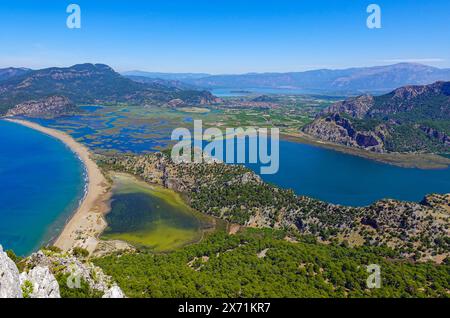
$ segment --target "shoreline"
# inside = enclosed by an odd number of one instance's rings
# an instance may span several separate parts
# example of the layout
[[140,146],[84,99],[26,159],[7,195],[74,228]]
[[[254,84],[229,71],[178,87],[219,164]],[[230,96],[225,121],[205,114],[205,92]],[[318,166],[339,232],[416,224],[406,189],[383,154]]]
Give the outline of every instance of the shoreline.
[[446,169],[450,167],[450,159],[434,154],[418,154],[410,153],[412,154],[398,153],[380,153],[370,152],[362,149],[352,148],[347,146],[319,140],[312,137],[301,132],[296,133],[281,133],[279,138],[294,142],[297,142],[322,148],[360,157],[381,163],[388,164],[404,168],[413,168],[429,170],[430,169]]
[[75,247],[81,247],[87,249],[91,254],[95,250],[99,241],[98,237],[107,226],[104,216],[110,211],[109,201],[111,197],[110,185],[98,166],[91,157],[91,153],[87,147],[79,143],[66,133],[50,128],[44,127],[35,123],[21,119],[3,118],[4,120],[25,126],[55,138],[64,143],[77,156],[84,166],[86,176],[85,193],[78,207],[67,221],[62,231],[54,241],[53,245],[67,251]]

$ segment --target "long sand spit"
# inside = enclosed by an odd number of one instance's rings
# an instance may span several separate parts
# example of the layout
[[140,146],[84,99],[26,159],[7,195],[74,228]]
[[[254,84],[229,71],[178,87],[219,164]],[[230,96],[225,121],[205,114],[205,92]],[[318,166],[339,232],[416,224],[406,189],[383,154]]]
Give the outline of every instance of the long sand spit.
[[96,249],[98,242],[98,237],[106,227],[106,223],[103,216],[110,211],[109,203],[111,195],[110,186],[103,174],[92,158],[88,148],[79,143],[66,133],[24,120],[14,119],[5,119],[7,120],[33,129],[58,139],[64,143],[78,156],[85,166],[87,177],[87,189],[84,197],[78,208],[71,218],[66,224],[63,230],[54,243],[54,245],[66,251],[71,249],[76,246],[85,248],[91,253]]

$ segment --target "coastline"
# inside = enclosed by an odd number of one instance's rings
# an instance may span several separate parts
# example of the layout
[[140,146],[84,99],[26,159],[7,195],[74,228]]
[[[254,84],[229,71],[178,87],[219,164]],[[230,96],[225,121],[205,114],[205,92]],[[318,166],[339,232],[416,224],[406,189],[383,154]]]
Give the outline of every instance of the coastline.
[[83,164],[87,175],[87,182],[85,195],[77,209],[65,225],[64,229],[54,241],[54,245],[65,251],[72,249],[74,247],[81,247],[87,249],[91,254],[95,250],[99,241],[98,237],[107,226],[104,216],[110,210],[109,201],[111,196],[110,185],[99,168],[91,157],[91,154],[87,147],[79,143],[66,133],[53,129],[45,127],[35,123],[20,119],[4,118],[4,120],[22,125],[58,139],[62,142],[74,152]]
[[349,147],[344,145],[336,144],[316,139],[301,132],[295,133],[286,133],[280,134],[280,138],[291,141],[310,145],[332,150],[347,154],[348,154],[383,163],[406,168],[431,169],[447,169],[450,165],[450,159],[434,154],[418,154],[410,153],[412,154],[396,153],[379,153],[371,152],[361,149]]

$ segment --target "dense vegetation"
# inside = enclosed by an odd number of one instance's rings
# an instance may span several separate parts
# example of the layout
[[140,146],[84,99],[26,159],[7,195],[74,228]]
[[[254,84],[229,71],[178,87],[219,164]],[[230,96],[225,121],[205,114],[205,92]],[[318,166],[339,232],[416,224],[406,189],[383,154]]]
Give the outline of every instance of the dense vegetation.
[[[342,246],[317,244],[311,238],[295,243],[284,240],[285,233],[280,231],[248,229],[235,235],[228,235],[222,232],[212,235],[201,243],[189,246],[168,254],[158,254],[142,253],[109,256],[93,261],[114,279],[129,297],[448,297],[450,265],[416,264],[394,260],[396,254],[391,250],[379,247],[375,248],[364,247],[351,249]],[[366,283],[369,273],[365,270],[368,264],[378,264],[381,268],[381,289],[368,289]]]
[[[437,82],[430,85],[401,87],[388,94],[377,96],[361,96],[336,103],[325,109],[313,123],[305,127],[304,131],[318,138],[329,141],[376,151],[450,153],[450,82]],[[345,122],[339,119],[345,117]]]
[[[413,124],[404,124],[392,127],[390,135],[385,141],[385,146],[388,151],[403,152],[409,152],[414,151],[438,153],[443,153],[450,152],[450,148],[438,140],[429,136],[422,130],[417,128],[417,126]],[[439,131],[445,132],[450,129],[450,121],[438,128],[443,129]]]
[[450,195],[429,195],[423,203],[404,202],[392,200],[382,200],[366,207],[357,208],[330,204],[306,197],[296,195],[293,191],[282,189],[264,182],[250,170],[242,166],[227,165],[222,163],[206,164],[175,164],[168,155],[159,153],[141,156],[126,155],[102,156],[98,163],[105,169],[133,174],[150,183],[158,184],[175,190],[183,194],[193,208],[205,214],[214,216],[230,222],[248,226],[279,228],[295,233],[310,234],[323,241],[349,241],[351,245],[390,246],[400,252],[404,258],[427,259],[447,254],[450,249],[450,241],[446,239],[449,220],[448,205],[450,201]]
[[181,103],[191,104],[206,103],[213,101],[215,97],[206,91],[184,90],[157,84],[138,83],[122,76],[106,65],[100,64],[81,64],[66,68],[51,68],[21,73],[5,80],[0,83],[0,114],[4,113],[9,109],[20,103],[56,95],[67,97],[76,104],[103,103],[119,103],[123,102],[144,104],[149,103],[166,103],[174,99],[180,99]]
[[61,298],[101,298],[103,295],[103,293],[98,291],[91,288],[87,282],[83,278],[79,278],[79,286],[76,288],[70,288],[67,283],[70,279],[70,274],[66,273],[58,273],[55,277],[59,284]]

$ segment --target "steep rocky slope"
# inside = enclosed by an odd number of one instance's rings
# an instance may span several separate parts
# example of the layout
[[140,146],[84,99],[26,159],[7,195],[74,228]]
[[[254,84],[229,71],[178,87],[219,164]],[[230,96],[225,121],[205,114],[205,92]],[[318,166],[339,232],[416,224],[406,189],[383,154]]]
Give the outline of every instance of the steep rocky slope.
[[0,298],[23,298],[22,291],[20,285],[20,275],[16,265],[8,256],[3,250],[2,246],[0,244]]
[[303,132],[322,140],[379,152],[450,152],[450,82],[437,82],[430,85],[401,87],[386,95],[376,96],[364,95],[333,104],[318,115],[314,122],[304,127]]
[[34,100],[22,103],[17,105],[11,109],[7,112],[6,116],[26,116],[30,117],[53,116],[57,116],[66,114],[77,111],[76,106],[67,98],[63,96],[52,96],[47,98],[38,100]]
[[75,256],[76,252],[70,253],[64,253],[54,248],[50,248],[41,250],[24,259],[11,255],[14,261],[5,253],[0,244],[0,298],[50,298],[73,297],[84,297],[123,298],[125,297],[120,288],[112,281],[111,277],[104,274],[102,270],[81,256]]

